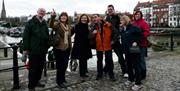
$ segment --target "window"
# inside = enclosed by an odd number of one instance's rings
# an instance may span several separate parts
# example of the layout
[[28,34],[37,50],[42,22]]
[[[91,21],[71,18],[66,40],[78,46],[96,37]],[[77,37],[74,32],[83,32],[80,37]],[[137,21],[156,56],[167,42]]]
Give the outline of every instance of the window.
[[172,26],[172,23],[170,23],[170,26]]
[[174,18],[174,21],[176,21],[176,18]]
[[170,21],[172,21],[172,18],[170,18]]

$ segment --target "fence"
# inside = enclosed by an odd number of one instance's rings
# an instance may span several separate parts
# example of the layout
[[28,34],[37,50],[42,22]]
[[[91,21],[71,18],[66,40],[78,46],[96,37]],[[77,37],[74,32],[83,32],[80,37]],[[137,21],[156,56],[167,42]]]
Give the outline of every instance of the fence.
[[[160,42],[162,42],[164,41],[166,45],[166,46],[169,45],[168,48],[170,48],[171,51],[173,51],[176,45],[174,44],[177,44],[177,46],[180,42],[179,37],[180,39],[179,35],[180,37],[180,28],[151,28],[151,37],[154,36],[156,36],[156,38],[151,40],[152,41],[163,40]],[[163,43],[161,43],[163,44],[165,44]],[[162,38],[164,39],[161,39]]]
[[[10,47],[6,47],[0,48],[0,50],[4,49],[5,51],[5,55],[3,56],[7,57],[8,56],[7,51],[7,49],[12,48],[13,50],[13,67],[11,68],[1,69],[0,72],[6,71],[9,70],[13,70],[13,89],[19,89],[20,88],[19,83],[19,70],[20,66],[18,66],[18,61],[17,52],[18,46],[16,45],[14,45]],[[23,67],[22,65],[21,67]]]
[[[18,66],[18,55],[17,54],[19,46],[16,44],[15,44],[10,47],[6,47],[0,48],[0,50],[4,50],[4,57],[8,57],[8,53],[7,50],[11,48],[13,49],[13,59],[12,57],[13,63],[13,67],[11,68],[0,69],[0,72],[13,71],[13,88],[11,89],[19,89],[20,88],[19,81],[19,69],[21,68],[25,68],[26,65]],[[45,62],[44,71],[44,76],[47,76],[47,71],[46,64],[51,62]]]

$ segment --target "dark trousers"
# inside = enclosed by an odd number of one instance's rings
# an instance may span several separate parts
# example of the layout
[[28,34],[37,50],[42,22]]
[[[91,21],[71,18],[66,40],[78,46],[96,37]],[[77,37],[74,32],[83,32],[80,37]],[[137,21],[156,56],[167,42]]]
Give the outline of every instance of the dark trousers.
[[29,56],[29,76],[28,74],[29,81],[28,88],[31,89],[35,88],[41,78],[42,73],[44,65],[44,63],[46,60],[46,54],[32,55],[31,53]]
[[122,46],[119,42],[119,41],[116,42],[112,45],[114,46],[112,46],[114,51],[118,57],[118,61],[121,67],[122,73],[123,74],[127,73],[127,64],[123,56],[123,51]]
[[140,56],[140,66],[142,75],[142,79],[145,79],[146,78],[146,74],[147,68],[146,67],[145,56],[147,48],[140,48],[141,55]]
[[[114,66],[112,58],[112,50],[108,51],[105,51],[105,59],[106,69],[111,79],[111,77],[114,77],[114,73],[113,70]],[[97,66],[98,76],[102,76],[103,74],[103,51],[97,51],[97,60],[98,58],[97,62]]]
[[68,62],[70,53],[70,50],[68,49],[64,51],[63,51],[60,49],[55,49],[54,53],[55,51],[56,65],[57,72],[56,77],[56,82],[58,85],[63,83],[64,81],[65,83],[65,73],[68,66]]
[[87,72],[87,59],[85,59],[81,58],[80,60],[79,58],[79,68],[80,76],[85,76]]
[[136,85],[140,85],[141,83],[141,74],[140,59],[140,54],[138,53],[132,53],[130,54],[126,54],[127,59],[128,71],[128,76],[129,74],[128,80],[132,82],[133,82],[134,80]]

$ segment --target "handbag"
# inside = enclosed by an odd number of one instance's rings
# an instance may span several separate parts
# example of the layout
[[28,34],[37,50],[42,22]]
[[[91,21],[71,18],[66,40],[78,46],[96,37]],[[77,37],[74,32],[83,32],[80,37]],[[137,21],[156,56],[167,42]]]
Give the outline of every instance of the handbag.
[[49,38],[48,42],[49,46],[57,46],[58,45],[60,40],[60,36],[57,32],[52,30],[49,36]]
[[78,64],[77,59],[71,59],[70,62],[69,66],[70,68],[71,73],[72,71],[76,71],[76,70],[78,66]]
[[140,53],[140,47],[138,46],[132,46],[129,48],[129,52],[132,53]]

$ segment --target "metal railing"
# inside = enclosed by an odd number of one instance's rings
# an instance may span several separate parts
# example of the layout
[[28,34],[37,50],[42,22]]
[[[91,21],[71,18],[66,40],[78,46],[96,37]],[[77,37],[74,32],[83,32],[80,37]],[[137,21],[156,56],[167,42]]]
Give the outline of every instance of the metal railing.
[[[17,52],[18,46],[16,45],[14,45],[10,47],[6,47],[0,48],[0,50],[3,49],[7,49],[12,48],[13,50],[13,67],[11,68],[1,69],[0,72],[6,71],[9,70],[13,70],[13,89],[19,89],[20,88],[19,83],[19,70],[18,61]],[[22,65],[21,67],[23,67]],[[6,55],[5,54],[5,56],[6,56]]]

